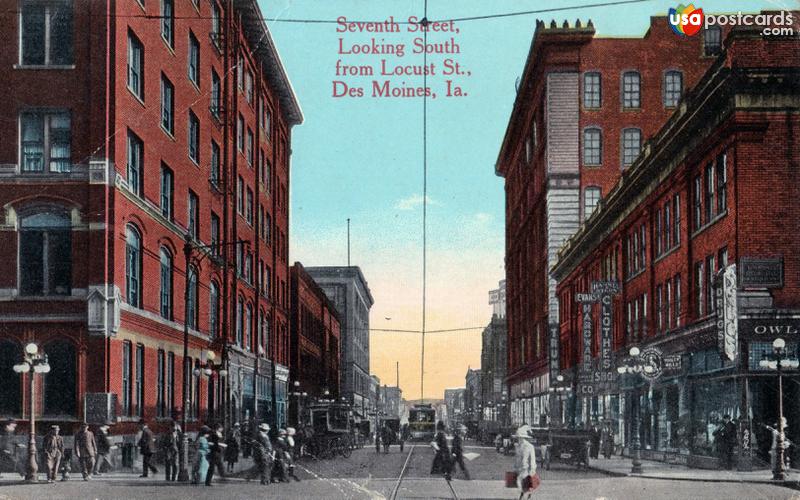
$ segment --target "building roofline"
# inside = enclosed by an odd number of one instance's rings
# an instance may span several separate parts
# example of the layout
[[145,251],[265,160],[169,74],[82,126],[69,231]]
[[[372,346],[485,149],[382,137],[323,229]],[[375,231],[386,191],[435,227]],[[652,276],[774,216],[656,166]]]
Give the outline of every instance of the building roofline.
[[309,273],[319,273],[320,277],[325,276],[335,277],[345,275],[351,275],[356,278],[369,300],[368,308],[374,305],[374,299],[372,295],[367,282],[359,266],[309,266],[304,269]]
[[339,311],[312,276],[308,273],[302,263],[295,261],[290,270],[295,272],[298,278],[303,279],[306,284],[313,290],[325,305],[333,314],[341,328],[341,320]]
[[243,22],[245,26],[245,35],[254,53],[264,64],[264,69],[271,82],[275,84],[281,105],[280,107],[285,116],[289,127],[303,123],[304,117],[294,89],[262,13],[257,0],[234,0],[235,7],[242,15]]

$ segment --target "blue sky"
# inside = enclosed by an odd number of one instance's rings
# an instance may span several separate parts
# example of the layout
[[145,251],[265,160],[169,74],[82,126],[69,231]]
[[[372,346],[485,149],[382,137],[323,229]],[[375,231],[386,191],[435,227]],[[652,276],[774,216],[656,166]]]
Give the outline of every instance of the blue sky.
[[[305,122],[294,129],[292,147],[290,256],[306,265],[346,265],[346,219],[351,218],[352,264],[361,266],[376,300],[371,316],[372,328],[421,329],[422,229],[422,99],[335,99],[331,97],[338,46],[339,36],[355,42],[367,42],[374,34],[338,34],[335,24],[267,22],[305,114]],[[515,96],[514,85],[523,68],[537,18],[575,21],[592,19],[599,36],[640,36],[647,30],[650,15],[665,15],[674,2],[654,1],[615,7],[600,7],[457,23],[460,33],[455,36],[463,52],[456,58],[473,73],[462,81],[468,97],[428,100],[428,329],[448,329],[486,325],[491,315],[486,293],[504,276],[504,209],[503,180],[494,174],[494,166]],[[382,0],[260,0],[262,10],[267,18],[333,20],[343,15],[353,20],[404,20],[413,15],[422,17],[423,1]],[[480,365],[480,330],[428,335],[425,397],[442,397],[442,388],[463,386],[467,367]],[[372,333],[373,371],[393,385],[395,361],[400,361],[401,385],[407,398],[419,397],[419,335]],[[432,20],[494,14],[590,3],[586,0],[528,1],[428,0],[428,18]],[[780,9],[795,2],[736,2],[736,10]],[[694,2],[706,12],[731,12],[730,1]],[[410,45],[416,34],[402,33],[376,36]],[[404,64],[421,62],[422,55],[403,57]],[[442,77],[432,77],[431,86],[442,87]],[[430,35],[430,40],[447,40],[450,36]]]

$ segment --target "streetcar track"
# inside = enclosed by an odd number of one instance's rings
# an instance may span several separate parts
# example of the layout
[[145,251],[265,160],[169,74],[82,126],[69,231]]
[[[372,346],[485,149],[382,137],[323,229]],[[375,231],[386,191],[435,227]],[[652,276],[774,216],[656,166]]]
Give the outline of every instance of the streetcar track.
[[[401,484],[405,478],[405,475],[407,471],[410,460],[416,445],[412,444],[406,459],[400,472],[400,474],[392,490],[388,500],[397,500]],[[451,481],[446,481],[453,498],[456,500],[460,500],[451,483]],[[411,479],[417,479],[415,478],[408,478]]]

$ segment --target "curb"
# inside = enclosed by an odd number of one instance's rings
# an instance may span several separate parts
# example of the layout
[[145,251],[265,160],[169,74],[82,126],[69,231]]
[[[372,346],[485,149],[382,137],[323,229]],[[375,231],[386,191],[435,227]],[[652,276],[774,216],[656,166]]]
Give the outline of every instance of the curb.
[[800,480],[790,480],[778,481],[767,479],[738,479],[716,478],[708,478],[685,476],[675,476],[669,477],[645,473],[641,474],[636,474],[629,472],[618,472],[591,466],[587,466],[588,469],[605,474],[612,477],[626,477],[650,479],[695,482],[724,483],[739,483],[762,484],[769,484],[776,485],[800,491]]

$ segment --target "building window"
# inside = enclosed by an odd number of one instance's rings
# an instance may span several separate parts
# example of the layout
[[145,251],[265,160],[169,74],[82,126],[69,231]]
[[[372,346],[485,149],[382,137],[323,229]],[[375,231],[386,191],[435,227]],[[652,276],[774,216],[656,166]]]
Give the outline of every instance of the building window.
[[673,198],[674,215],[672,240],[675,247],[679,246],[681,238],[680,233],[681,219],[680,198],[680,194],[675,194]]
[[695,263],[694,269],[695,289],[696,300],[695,304],[696,310],[696,316],[699,318],[704,316],[705,308],[705,303],[703,282],[704,278],[703,261]]
[[664,307],[663,298],[663,289],[661,285],[656,286],[656,310],[657,332],[659,333],[663,332],[664,325],[663,316],[663,305]]
[[251,71],[247,70],[245,74],[245,95],[247,102],[252,104],[254,96],[253,93],[253,75]]
[[634,163],[640,152],[641,146],[641,131],[636,128],[627,128],[623,130],[622,139],[622,143],[623,150],[622,159],[623,167],[627,167]]
[[718,260],[719,270],[725,270],[728,266],[728,252],[727,247],[723,247],[723,248],[719,250],[718,256]]
[[664,75],[664,89],[663,94],[665,107],[676,107],[682,95],[683,85],[682,73],[679,71],[667,71]]
[[248,187],[246,193],[246,220],[249,225],[253,225],[254,201],[254,194],[251,188]]
[[196,330],[198,327],[198,310],[197,306],[198,302],[198,294],[197,269],[193,267],[190,267],[188,273],[188,294],[187,301],[186,318],[185,320],[190,328]]
[[199,76],[200,60],[200,46],[198,40],[190,30],[189,35],[188,62],[188,77],[196,86],[200,86]]
[[265,106],[263,111],[262,120],[262,127],[265,134],[267,140],[271,140],[271,135],[272,131],[271,124],[272,126],[271,116],[271,112],[269,108]]
[[141,100],[144,100],[144,47],[140,40],[130,31],[128,35],[127,85],[130,91]]
[[583,88],[584,94],[583,103],[585,108],[599,108],[601,105],[601,74],[598,72],[589,72],[584,74],[584,83]]
[[705,56],[713,56],[718,55],[721,51],[721,28],[717,26],[710,26],[710,27],[703,29],[703,52]]
[[210,285],[209,294],[209,334],[211,338],[215,338],[219,332],[219,325],[218,327],[219,320],[220,298],[218,285],[212,281]]
[[238,57],[237,72],[237,86],[240,91],[243,90],[243,84],[244,62],[244,58],[240,53]]
[[217,256],[220,254],[220,250],[219,246],[220,240],[220,219],[218,215],[212,211],[210,219],[210,241],[211,251],[212,255]]
[[665,285],[666,305],[665,309],[666,329],[671,331],[673,324],[673,319],[672,312],[673,314],[672,293],[672,281],[668,279]]
[[22,0],[21,5],[20,22],[21,64],[37,66],[48,65],[68,65],[73,63],[73,2],[62,0],[45,1],[37,0]]
[[248,164],[252,166],[254,157],[254,138],[252,130],[248,126],[247,130],[246,143],[246,156]]
[[633,71],[623,73],[623,108],[629,109],[634,108],[640,108],[640,76],[638,72]]
[[714,293],[715,265],[715,256],[711,255],[706,258],[705,267],[706,271],[705,290],[705,309],[709,314],[713,314],[716,310],[716,302]]
[[236,320],[236,343],[239,347],[243,347],[244,310],[244,299],[240,296],[237,301]]
[[143,197],[143,162],[144,150],[142,140],[129,130],[127,141],[127,182],[129,190],[133,193]]
[[132,345],[130,341],[124,341],[122,345],[122,393],[121,398],[122,414],[130,417],[132,408],[131,401],[131,373],[132,351]]
[[144,415],[144,383],[145,349],[142,344],[137,344],[136,352],[135,375],[135,415],[141,417]]
[[219,119],[220,114],[221,98],[221,81],[219,76],[216,71],[212,67],[212,79],[210,99],[210,110],[212,114],[215,118]]
[[67,295],[71,294],[72,234],[71,221],[67,212],[41,211],[22,217],[20,221],[19,238],[19,264],[20,294],[24,296],[36,296]]
[[237,186],[237,213],[240,215],[244,215],[244,182],[242,177],[238,175]]
[[696,176],[694,180],[694,194],[693,198],[694,206],[694,230],[697,231],[701,227],[702,223],[702,181],[700,176]]
[[211,143],[211,149],[210,172],[210,182],[216,186],[219,184],[220,174],[220,147],[216,142],[212,140]]
[[173,0],[161,0],[161,34],[163,39],[170,47],[174,47],[174,5]]
[[659,237],[663,239],[663,251],[666,252],[672,248],[672,233],[671,216],[672,208],[671,201],[667,200],[665,204],[663,209],[662,230],[662,235]]
[[169,320],[172,320],[172,313],[173,309],[172,304],[173,276],[173,259],[171,253],[165,248],[161,248],[160,253],[160,283],[161,287],[160,300],[160,310],[161,316]]
[[199,120],[195,114],[190,110],[188,120],[188,150],[190,159],[199,164],[200,124]]
[[242,115],[239,115],[237,125],[237,143],[238,151],[244,153],[244,130],[245,126],[244,123],[244,119]]
[[42,113],[38,112],[25,112],[20,115],[21,129],[21,144],[22,172],[42,172],[46,171],[66,173],[71,171],[71,121],[69,112]]
[[722,154],[717,157],[716,164],[717,197],[717,213],[722,213],[726,211],[727,207],[727,171],[726,164],[727,154]]
[[164,395],[165,391],[165,352],[160,349],[157,352],[157,377],[156,400],[156,416],[162,418],[166,417],[166,408]]
[[173,172],[169,167],[162,163],[161,168],[161,214],[167,219],[171,221],[173,219],[174,193],[174,176]]
[[174,87],[167,77],[162,74],[161,79],[161,111],[162,119],[161,124],[164,130],[168,132],[170,135],[174,135]]
[[247,283],[251,285],[253,281],[252,279],[253,257],[252,253],[248,252],[244,264],[244,278]]
[[142,250],[141,245],[141,236],[137,229],[131,225],[126,226],[126,299],[129,305],[134,307],[141,308],[141,270],[142,262],[141,255]]
[[639,236],[640,242],[640,264],[639,269],[644,270],[646,266],[646,229],[645,224],[642,224],[639,231],[640,237]]
[[682,306],[681,301],[681,279],[680,274],[677,274],[674,279],[675,307],[675,323],[676,327],[680,327],[681,323]]
[[215,0],[211,0],[211,39],[216,48],[219,49],[221,44],[220,42],[222,25],[221,24],[221,12],[220,8]]
[[600,200],[601,194],[601,189],[598,187],[591,186],[584,189],[584,220],[589,218],[596,208]]
[[252,323],[252,306],[248,303],[245,310],[245,315],[244,322],[245,320],[244,329],[245,334],[244,339],[244,345],[245,349],[250,350],[252,345],[251,329]]
[[199,230],[200,226],[199,221],[199,196],[190,190],[188,194],[188,219],[187,228],[190,235],[196,240],[200,240],[200,234]]
[[704,202],[705,214],[705,222],[707,223],[711,221],[714,215],[714,210],[715,206],[714,201],[715,190],[714,167],[712,162],[705,167],[705,198]]
[[602,131],[598,128],[588,128],[584,130],[583,156],[584,156],[584,165],[600,165],[602,162]]
[[[3,382],[0,386],[0,414],[5,415],[20,415],[22,403],[22,377],[16,376],[11,377],[4,377]],[[11,373],[14,365],[16,365],[23,356],[20,344],[7,340],[2,340],[0,343],[0,373]]]
[[175,356],[173,352],[169,352],[167,356],[166,385],[166,393],[167,407],[170,413],[170,416],[174,416],[175,411],[174,404],[174,389],[175,367]]

